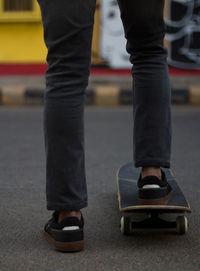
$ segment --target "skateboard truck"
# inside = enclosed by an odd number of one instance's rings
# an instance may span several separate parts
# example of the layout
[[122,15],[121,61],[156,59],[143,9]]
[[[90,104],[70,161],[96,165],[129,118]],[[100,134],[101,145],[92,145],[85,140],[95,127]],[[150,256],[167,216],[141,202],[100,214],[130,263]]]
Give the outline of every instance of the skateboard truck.
[[123,216],[121,219],[120,228],[121,232],[125,235],[129,235],[138,229],[175,229],[177,233],[177,234],[181,235],[185,234],[188,230],[188,222],[187,217],[183,215],[181,216],[177,216],[176,221],[168,221],[159,217],[159,214],[155,212],[156,213],[151,213],[146,216],[148,217],[144,219],[139,221],[133,221],[130,216]]

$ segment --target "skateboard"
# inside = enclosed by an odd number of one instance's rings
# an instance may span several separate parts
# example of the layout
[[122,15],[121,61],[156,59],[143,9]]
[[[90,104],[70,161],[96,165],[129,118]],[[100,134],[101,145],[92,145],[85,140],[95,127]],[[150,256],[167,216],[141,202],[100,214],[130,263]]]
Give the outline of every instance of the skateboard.
[[[164,205],[140,205],[138,198],[138,192],[137,181],[141,172],[141,168],[135,168],[133,163],[127,163],[118,169],[117,174],[117,185],[118,199],[119,209],[122,214],[120,226],[121,232],[125,235],[129,235],[135,231],[139,229],[172,229],[176,230],[177,234],[185,234],[188,229],[188,221],[185,213],[190,213],[191,209],[184,195],[176,181],[176,179],[174,175],[170,169],[162,168],[166,175],[168,182],[171,186],[173,190],[172,194],[168,202]],[[174,216],[175,214],[175,219],[168,219],[162,217],[167,216]]]

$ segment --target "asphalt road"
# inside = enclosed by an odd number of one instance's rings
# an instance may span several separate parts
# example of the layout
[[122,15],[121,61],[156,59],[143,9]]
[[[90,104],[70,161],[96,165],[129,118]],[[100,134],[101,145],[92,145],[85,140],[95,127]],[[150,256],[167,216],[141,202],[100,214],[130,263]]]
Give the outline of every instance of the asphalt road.
[[191,205],[193,211],[189,218],[190,225],[189,232],[183,236],[179,236],[171,232],[140,232],[128,237],[122,236],[119,230],[120,215],[117,207],[115,174],[118,167],[125,162],[132,160],[132,109],[128,107],[107,108],[87,107],[85,116],[86,122],[86,159],[89,199],[89,207],[83,211],[86,222],[85,233],[85,249],[82,253],[68,254],[56,252],[44,241],[41,233],[43,225],[50,216],[50,212],[46,211],[45,196],[45,162],[42,121],[42,107],[0,108],[0,123],[1,127],[0,138],[0,271],[22,270],[46,271],[115,271],[184,270],[196,271],[200,270],[200,216],[199,208],[200,204],[200,107],[181,107],[173,107],[173,127],[172,166],[181,186]]

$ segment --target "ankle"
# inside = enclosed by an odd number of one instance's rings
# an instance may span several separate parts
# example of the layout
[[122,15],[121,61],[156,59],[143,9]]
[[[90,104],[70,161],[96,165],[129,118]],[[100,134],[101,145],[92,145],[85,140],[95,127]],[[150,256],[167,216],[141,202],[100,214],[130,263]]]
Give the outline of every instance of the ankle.
[[142,173],[141,171],[142,178],[146,177],[147,176],[155,176],[159,178],[161,181],[162,177],[161,169],[160,167],[152,166],[146,166],[142,167]]
[[64,211],[60,211],[59,214],[58,223],[60,223],[64,218],[71,217],[77,217],[80,221],[81,219],[81,212],[79,211],[70,211],[62,210]]

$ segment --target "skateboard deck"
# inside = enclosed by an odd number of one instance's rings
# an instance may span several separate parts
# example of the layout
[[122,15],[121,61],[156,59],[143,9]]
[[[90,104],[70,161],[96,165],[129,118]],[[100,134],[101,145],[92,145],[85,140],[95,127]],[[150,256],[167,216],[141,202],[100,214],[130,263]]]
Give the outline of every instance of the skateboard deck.
[[[170,169],[162,168],[166,175],[168,183],[170,184],[173,190],[172,194],[168,202],[164,205],[140,205],[138,198],[138,192],[137,181],[141,172],[141,168],[135,168],[133,163],[127,163],[118,169],[117,174],[117,186],[118,198],[119,210],[125,214],[121,220],[121,229],[122,233],[126,234],[130,234],[134,228],[172,228],[176,228],[177,233],[182,234],[186,232],[188,228],[187,217],[185,216],[177,216],[175,221],[167,221],[160,218],[160,215],[164,213],[170,213],[183,214],[187,212],[191,212],[191,209],[184,195],[176,181],[176,179],[173,173]],[[149,217],[141,221],[137,222],[132,221],[132,217],[127,215],[133,213],[144,213]]]

